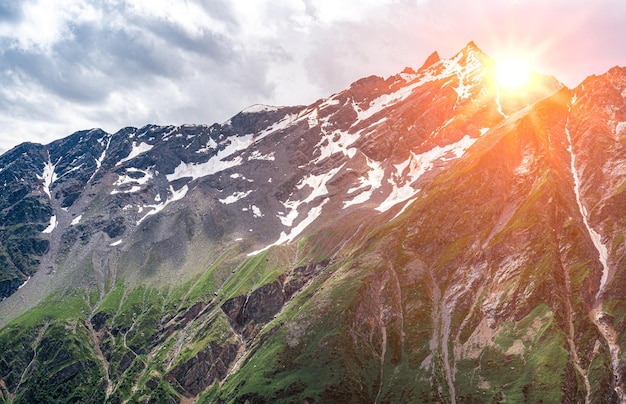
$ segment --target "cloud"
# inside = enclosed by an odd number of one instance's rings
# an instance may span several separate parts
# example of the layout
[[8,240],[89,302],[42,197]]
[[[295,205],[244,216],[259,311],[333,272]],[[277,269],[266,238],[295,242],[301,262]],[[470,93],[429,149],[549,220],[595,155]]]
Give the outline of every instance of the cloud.
[[[269,97],[273,90],[266,80],[267,64],[281,58],[279,49],[272,49],[267,58],[263,59],[263,46],[252,49],[234,41],[232,33],[240,29],[227,4],[213,1],[209,4],[191,3],[185,12],[177,13],[166,12],[173,6],[164,2],[107,2],[99,9],[85,2],[77,1],[64,12],[51,12],[50,20],[45,26],[46,36],[33,35],[33,21],[13,21],[0,27],[0,41],[5,44],[0,61],[0,77],[5,84],[0,91],[0,123],[4,129],[0,135],[0,144],[16,144],[19,140],[31,138],[46,142],[82,128],[76,125],[105,126],[109,132],[130,124],[141,125],[157,120],[161,123],[181,123],[193,120],[202,122],[235,113],[257,97]],[[35,7],[36,3],[28,3],[23,8]],[[60,119],[67,119],[64,126]],[[148,4],[157,6],[148,9]]]
[[100,127],[111,132],[127,125],[201,123],[222,122],[250,104],[264,103],[284,105],[305,104],[340,90],[361,77],[373,74],[384,76],[395,74],[407,66],[418,67],[433,50],[448,58],[472,39],[492,56],[517,47],[535,56],[539,70],[555,75],[572,87],[587,75],[601,72],[626,61],[626,49],[619,44],[626,30],[619,18],[626,10],[626,4],[618,0],[509,0],[488,0],[469,2],[458,0],[345,0],[340,5],[334,0],[287,0],[283,1],[171,0],[4,0],[0,6],[0,134],[0,148],[9,148],[24,140],[47,142],[81,129]]
[[4,0],[0,5],[0,21],[13,21],[21,17],[21,12],[20,3],[16,0]]

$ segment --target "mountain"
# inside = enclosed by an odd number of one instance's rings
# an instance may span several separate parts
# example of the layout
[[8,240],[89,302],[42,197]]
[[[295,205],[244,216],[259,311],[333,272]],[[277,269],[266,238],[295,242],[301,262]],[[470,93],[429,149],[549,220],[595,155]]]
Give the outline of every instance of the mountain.
[[345,90],[307,106],[282,107],[252,106],[222,124],[124,128],[113,135],[97,129],[78,132],[47,145],[23,144],[0,156],[0,347],[0,400],[7,402],[225,402],[624,402],[626,330],[626,69],[617,67],[602,75],[589,77],[573,90],[565,87],[556,78],[534,73],[525,88],[507,91],[495,81],[494,62],[472,42],[448,60],[434,52],[419,70],[409,69],[386,79],[374,76],[358,80]]

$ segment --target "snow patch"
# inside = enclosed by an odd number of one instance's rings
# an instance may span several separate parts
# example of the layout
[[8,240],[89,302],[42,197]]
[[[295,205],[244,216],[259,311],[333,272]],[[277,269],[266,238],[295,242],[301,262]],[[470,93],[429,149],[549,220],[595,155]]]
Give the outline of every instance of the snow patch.
[[264,216],[264,215],[259,208],[255,205],[251,205],[250,208],[252,209],[253,215],[255,218],[259,218]]
[[431,71],[427,71],[420,75],[405,76],[405,80],[410,79],[414,79],[410,84],[401,88],[394,92],[388,94],[384,94],[371,101],[366,109],[362,109],[353,102],[352,105],[357,115],[357,120],[355,124],[361,121],[369,118],[375,114],[393,105],[406,99],[412,94],[415,89],[420,87],[427,83],[446,77],[457,75],[459,82],[459,87],[455,88],[459,99],[466,98],[471,94],[469,90],[475,85],[480,76],[478,75],[469,80],[471,73],[477,72],[482,66],[479,60],[473,54],[469,54],[467,66],[461,66],[458,60],[440,60],[444,67],[443,73],[434,76]]
[[117,241],[110,244],[110,246],[118,246],[123,243],[121,242],[124,240],[121,239]]
[[77,225],[79,224],[82,218],[82,215],[80,215],[78,216],[72,220],[71,224],[72,226]]
[[101,167],[104,160],[106,156],[106,154],[110,145],[111,137],[106,136],[108,137],[106,146],[102,153],[98,159],[95,159],[95,162],[97,167],[96,171],[97,170]]
[[392,93],[384,94],[373,100],[369,103],[367,108],[363,110],[353,100],[352,103],[353,108],[357,114],[357,122],[365,120],[393,105],[404,100],[410,96],[415,88],[419,87],[425,83],[421,81],[418,81],[410,85],[404,87]]
[[50,199],[52,198],[50,192],[50,188],[53,184],[58,178],[56,172],[55,174],[55,169],[56,165],[52,164],[48,156],[48,161],[44,166],[43,171],[41,176],[37,175],[38,179],[42,180],[43,189]]
[[340,104],[340,100],[335,97],[339,94],[335,94],[320,104],[319,109],[324,109],[331,106],[335,106]]
[[[99,144],[105,148],[98,159],[95,159],[96,167],[96,168],[91,176],[87,182],[88,183],[90,182],[99,170],[100,169],[105,158],[108,150],[110,146],[111,138],[108,134],[106,136],[100,139],[98,139]],[[106,146],[104,146],[104,141],[105,137],[107,139]]]
[[143,188],[142,187],[137,185],[134,185],[130,187],[132,188],[121,190],[115,190],[111,191],[110,195],[113,195],[125,193],[127,194],[130,193],[134,193],[139,191]]
[[352,159],[356,155],[357,149],[350,147],[353,144],[359,139],[360,133],[351,134],[340,130],[337,130],[329,134],[325,133],[315,147],[319,149],[320,155],[311,163],[316,164],[328,158],[336,153],[341,153]]
[[319,116],[318,111],[319,110],[315,109],[308,115],[307,119],[309,127],[309,129],[313,128],[319,125]]
[[[328,194],[328,190],[325,185],[344,167],[345,163],[343,165],[331,170],[327,173],[318,175],[310,175],[302,179],[296,186],[299,190],[307,186],[312,188],[312,192],[303,200],[287,200],[283,204],[289,213],[280,212],[277,216],[281,221],[284,226],[289,227],[293,225],[294,220],[298,218],[301,213],[299,209],[303,204],[308,204],[320,197]],[[273,246],[291,242],[308,226],[321,215],[323,206],[329,201],[329,198],[326,198],[317,206],[310,208],[306,217],[302,220],[288,232],[282,231],[278,240],[260,250],[247,254],[250,256],[257,254],[268,249]],[[255,211],[256,206],[251,205],[254,214],[261,214],[261,210]]]
[[118,166],[146,152],[150,151],[153,147],[154,146],[147,143],[141,142],[142,143],[133,142],[131,151],[127,157],[119,161],[116,165],[117,166]]
[[172,196],[162,203],[155,205],[146,205],[140,208],[139,212],[141,212],[145,209],[150,209],[150,211],[144,215],[141,219],[138,220],[137,225],[138,225],[149,216],[154,215],[158,213],[163,210],[166,206],[173,202],[177,201],[183,198],[187,193],[189,189],[187,185],[184,186],[178,190],[174,190],[172,186],[170,185],[169,189]]
[[502,106],[500,102],[500,93],[499,88],[500,87],[496,86],[496,96],[495,100],[497,108],[498,113],[506,119],[507,117],[508,119],[508,115],[503,112]]
[[275,152],[265,155],[261,154],[258,150],[254,150],[248,158],[248,161],[256,160],[275,161]]
[[398,185],[395,181],[389,181],[392,186],[392,190],[388,196],[376,209],[381,212],[385,212],[397,204],[404,202],[413,197],[418,190],[411,186],[417,179],[433,168],[436,161],[448,161],[454,159],[460,158],[476,140],[467,135],[457,142],[442,147],[436,146],[430,150],[421,154],[410,153],[408,164],[404,163],[399,167],[409,167],[409,174],[404,176],[403,172],[398,172],[397,178],[406,179],[402,185]]
[[368,187],[368,189],[355,196],[352,200],[344,201],[343,208],[344,209],[350,206],[363,203],[369,200],[375,190],[381,187],[385,174],[384,170],[379,162],[373,161],[366,157],[367,159],[367,166],[371,169],[367,172],[367,176],[359,179],[359,186],[352,188],[347,191],[348,197],[351,194]]
[[118,180],[112,185],[119,187],[126,185],[132,185],[132,188],[129,190],[115,190],[111,192],[111,194],[124,193],[129,193],[136,192],[142,188],[141,186],[144,185],[154,178],[153,173],[149,171],[131,167],[126,169],[127,172],[131,172],[140,173],[144,175],[139,178],[134,178],[128,175],[119,175]]
[[166,128],[170,130],[162,135],[162,137],[164,141],[169,139],[172,135],[175,132],[180,128],[173,126],[169,126]]
[[286,128],[294,122],[295,116],[290,114],[285,117],[271,126],[260,132],[256,135],[250,134],[239,136],[233,136],[229,138],[229,144],[206,162],[197,164],[181,162],[175,169],[173,173],[166,175],[167,179],[171,182],[181,178],[191,178],[192,180],[214,174],[239,165],[243,162],[241,155],[228,160],[232,155],[247,148],[274,132]]
[[300,214],[299,209],[301,205],[310,203],[317,198],[329,194],[326,185],[345,165],[345,163],[338,167],[333,169],[326,173],[318,175],[309,175],[305,177],[296,185],[297,189],[302,189],[306,186],[310,187],[313,191],[303,200],[288,200],[282,204],[287,209],[287,213],[280,212],[277,216],[281,221],[282,224],[287,227],[291,227],[294,221]]
[[57,226],[57,219],[56,215],[53,215],[50,220],[50,223],[48,227],[41,232],[44,233],[48,233],[46,234],[52,233],[52,232]]
[[398,76],[407,83],[411,82],[417,78],[419,77],[419,75],[415,73],[409,73],[403,72]]
[[271,126],[260,132],[255,140],[255,142],[267,136],[272,133],[286,128],[290,126],[302,118],[298,119],[298,115],[294,114],[288,114],[282,119]]
[[220,172],[229,168],[237,166],[242,163],[242,158],[239,156],[231,160],[227,160],[230,156],[239,151],[246,149],[253,143],[254,137],[253,134],[241,136],[234,136],[229,139],[230,143],[223,149],[205,163],[188,163],[182,162],[177,166],[172,174],[167,174],[166,177],[171,182],[181,178],[189,177],[193,180]]
[[329,200],[327,197],[320,205],[315,207],[311,208],[307,214],[307,217],[300,222],[297,226],[293,227],[289,233],[281,232],[279,239],[275,242],[259,250],[247,254],[248,256],[252,256],[267,250],[273,246],[284,244],[292,241],[307,227],[312,223],[321,215],[323,207]]
[[393,220],[400,216],[416,199],[417,201],[417,197],[416,197],[408,200],[400,210],[392,219]]
[[223,204],[231,204],[236,202],[246,197],[251,193],[252,193],[252,190],[250,190],[246,192],[236,192],[228,197],[223,199],[219,199],[219,201]]
[[515,175],[522,176],[526,175],[530,172],[530,168],[533,162],[534,161],[532,152],[526,150],[523,155],[523,156],[522,160],[520,164],[515,170]]
[[217,142],[213,139],[209,137],[207,144],[203,147],[197,150],[195,153],[202,154],[207,153],[212,150],[216,149],[218,146]]
[[471,90],[477,85],[480,76],[478,75],[471,76],[470,74],[472,69],[465,70],[463,69],[459,69],[457,74],[459,82],[459,86],[452,89],[457,93],[457,101],[469,98],[473,92]]
[[275,106],[266,105],[262,104],[255,104],[241,111],[241,113],[252,113],[267,112],[271,112],[279,110],[279,108]]

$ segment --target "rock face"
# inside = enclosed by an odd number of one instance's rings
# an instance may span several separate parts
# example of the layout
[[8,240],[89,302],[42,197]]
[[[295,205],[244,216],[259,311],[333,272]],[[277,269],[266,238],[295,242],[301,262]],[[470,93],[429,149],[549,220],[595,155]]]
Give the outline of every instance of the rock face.
[[345,90],[307,106],[286,107],[252,106],[222,125],[125,128],[113,135],[99,130],[82,131],[48,145],[23,144],[0,157],[0,344],[0,401],[18,403],[71,399],[96,402],[178,402],[184,398],[204,402],[625,402],[626,297],[626,194],[626,70],[618,67],[568,90],[552,77],[535,74],[522,90],[501,89],[493,75],[494,62],[472,42],[449,60],[434,53],[417,71],[410,68],[388,79],[372,76],[357,81]]
[[329,264],[329,259],[319,263],[294,268],[279,276],[274,282],[268,283],[255,290],[251,291],[247,296],[237,296],[225,301],[221,307],[229,319],[234,329],[241,333],[248,340],[258,332],[257,325],[263,325],[271,321],[274,316],[278,314],[288,300]]

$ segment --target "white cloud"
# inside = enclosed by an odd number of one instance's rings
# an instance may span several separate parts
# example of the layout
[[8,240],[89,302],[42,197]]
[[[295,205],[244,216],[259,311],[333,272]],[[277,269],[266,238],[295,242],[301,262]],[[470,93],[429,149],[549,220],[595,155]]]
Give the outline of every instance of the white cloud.
[[199,38],[208,31],[222,34],[226,34],[228,30],[227,26],[224,22],[212,17],[205,9],[198,4],[191,1],[169,0],[134,0],[128,3],[128,12],[137,17],[151,18],[178,26],[188,34],[193,37]]
[[21,17],[18,21],[0,24],[0,37],[12,39],[13,45],[27,50],[49,52],[54,45],[63,40],[71,40],[72,34],[69,28],[69,24],[79,22],[96,21],[102,18],[101,12],[93,5],[87,1],[73,0],[57,0],[53,1],[41,0],[23,1]]
[[317,0],[311,3],[315,10],[316,17],[324,24],[331,24],[341,22],[356,22],[361,21],[364,17],[374,15],[382,10],[399,2],[391,0],[342,0],[339,6],[336,0]]
[[488,53],[496,53],[516,43],[540,52],[541,68],[575,86],[585,75],[603,72],[615,64],[626,64],[626,48],[618,45],[626,30],[619,17],[626,11],[626,3],[616,0],[598,2],[563,0],[521,2],[496,0],[469,2],[458,0],[436,1],[422,0],[289,0],[274,2],[267,0],[29,0],[10,0],[0,8],[0,148],[8,149],[23,141],[47,142],[85,128],[100,127],[111,133],[127,125],[201,123],[223,122],[242,109],[255,103],[280,105],[307,104],[342,89],[361,77],[373,74],[384,76],[395,74],[407,66],[418,67],[433,50],[448,58],[472,39]]

